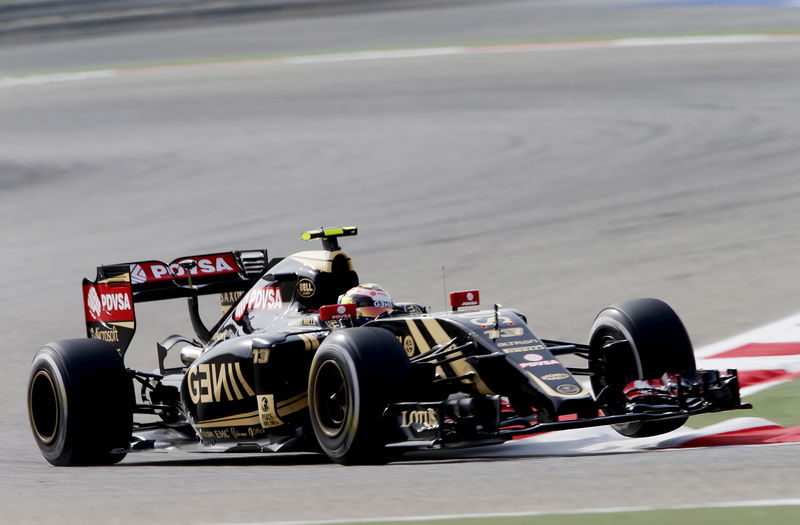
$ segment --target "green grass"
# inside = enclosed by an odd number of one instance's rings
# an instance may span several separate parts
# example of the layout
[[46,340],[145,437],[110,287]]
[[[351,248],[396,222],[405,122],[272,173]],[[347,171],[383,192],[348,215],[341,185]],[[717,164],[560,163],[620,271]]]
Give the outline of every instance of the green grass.
[[[792,381],[773,387],[743,399],[743,402],[750,403],[755,407],[751,410],[740,410],[701,415],[690,418],[687,424],[693,428],[699,428],[726,420],[738,417],[762,417],[785,427],[800,426],[800,378]],[[797,521],[800,523],[800,516]]]
[[[573,514],[555,514],[532,516],[508,517],[490,517],[413,521],[374,522],[374,525],[467,525],[566,525],[570,524],[617,525],[621,523],[636,525],[663,525],[667,523],[701,523],[705,525],[742,525],[747,524],[796,525],[800,520],[800,506],[709,508],[702,508],[644,511]],[[372,523],[359,522],[358,525],[368,525]]]

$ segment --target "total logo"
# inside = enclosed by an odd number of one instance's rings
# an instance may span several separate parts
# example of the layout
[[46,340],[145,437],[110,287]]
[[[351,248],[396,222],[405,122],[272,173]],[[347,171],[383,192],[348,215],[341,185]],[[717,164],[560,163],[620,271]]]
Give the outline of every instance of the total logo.
[[144,283],[184,277],[187,271],[179,264],[188,261],[194,261],[197,265],[190,270],[191,275],[213,275],[239,272],[238,266],[232,254],[222,254],[218,256],[211,256],[204,258],[187,258],[174,261],[168,265],[160,262],[145,262],[133,264],[130,268],[131,280],[132,284],[144,284]]

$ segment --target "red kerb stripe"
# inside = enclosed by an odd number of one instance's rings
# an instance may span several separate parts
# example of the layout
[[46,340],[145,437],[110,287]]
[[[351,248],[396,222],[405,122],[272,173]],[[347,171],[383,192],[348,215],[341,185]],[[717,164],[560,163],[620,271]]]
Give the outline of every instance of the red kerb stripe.
[[773,381],[789,380],[800,377],[800,373],[796,372],[789,372],[785,370],[739,370],[738,374],[740,387],[742,388],[760,384]]
[[783,428],[776,425],[749,429],[701,437],[690,440],[682,444],[679,448],[684,448],[714,446],[747,445],[781,443],[800,442],[800,427]]
[[800,354],[800,342],[782,342],[778,343],[750,343],[743,346],[708,357],[714,358],[729,357],[735,358],[740,357],[755,357],[772,356],[795,355]]

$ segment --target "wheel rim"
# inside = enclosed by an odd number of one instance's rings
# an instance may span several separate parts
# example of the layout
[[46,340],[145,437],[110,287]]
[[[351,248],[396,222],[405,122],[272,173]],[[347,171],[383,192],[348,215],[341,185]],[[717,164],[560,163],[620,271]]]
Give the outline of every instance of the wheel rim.
[[52,377],[46,370],[39,370],[32,379],[29,397],[29,410],[32,426],[38,440],[45,445],[51,443],[56,437],[60,416],[57,391]]
[[342,368],[336,361],[328,360],[322,363],[316,376],[314,387],[314,414],[321,431],[327,436],[333,438],[342,433],[345,427],[349,410],[349,394],[347,386],[347,381]]
[[[614,367],[611,362],[613,358],[609,352],[617,352],[617,365],[619,365],[619,354],[625,351],[625,348],[619,347],[611,349],[611,345],[626,345],[628,354],[633,351],[628,340],[622,333],[607,326],[595,333],[590,343],[592,350],[591,368],[594,374],[590,381],[596,396],[609,385],[614,384],[621,387],[636,378],[635,364],[631,359],[625,362],[623,367]],[[604,413],[619,414],[625,412],[624,406],[615,403],[613,398],[609,398],[610,403],[603,408]]]

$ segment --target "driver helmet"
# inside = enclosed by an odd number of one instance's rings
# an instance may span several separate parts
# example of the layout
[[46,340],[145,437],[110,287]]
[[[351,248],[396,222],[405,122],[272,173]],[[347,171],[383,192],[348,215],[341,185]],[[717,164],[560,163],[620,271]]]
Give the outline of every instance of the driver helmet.
[[366,283],[352,288],[338,298],[340,304],[356,304],[356,321],[360,323],[365,323],[374,319],[393,310],[394,304],[391,297],[380,285],[373,283]]

